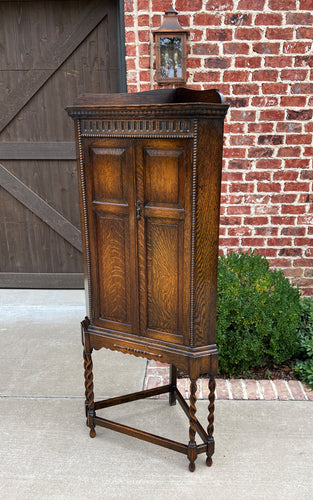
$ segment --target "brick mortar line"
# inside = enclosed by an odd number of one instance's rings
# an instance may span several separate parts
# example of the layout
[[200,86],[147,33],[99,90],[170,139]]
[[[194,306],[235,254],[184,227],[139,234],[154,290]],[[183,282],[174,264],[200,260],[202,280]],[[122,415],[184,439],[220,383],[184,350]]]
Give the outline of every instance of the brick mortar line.
[[226,380],[226,386],[228,391],[229,397],[228,399],[231,400],[233,400],[233,396],[231,388],[231,384],[230,380]]
[[303,393],[306,400],[308,400],[308,397],[305,392],[303,384],[299,381],[298,380],[300,388],[302,392]]
[[274,380],[270,380],[271,385],[275,395],[275,398],[276,400],[279,399],[278,392],[276,387],[273,381]]
[[256,384],[258,391],[258,393],[260,397],[260,400],[264,400],[264,391],[263,391],[259,381],[257,379]]
[[248,400],[249,399],[246,386],[245,381],[242,379],[240,379],[241,387],[242,387],[243,397],[244,400]]
[[286,388],[287,388],[287,392],[288,391],[291,398],[293,400],[295,399],[293,395],[289,386],[289,384],[287,380],[284,380]]
[[[211,13],[222,16],[226,13],[248,12],[256,16],[261,13],[269,14],[276,13],[281,14],[285,20],[285,13],[302,13],[310,12],[310,9],[301,9],[297,6],[295,9],[285,10],[271,10],[268,5],[268,1],[266,0],[263,9],[252,9],[246,8],[245,10],[237,8],[237,3],[235,0],[233,8],[228,8],[224,10],[210,9],[208,5],[206,8],[206,1],[201,9],[197,11],[193,10],[180,10],[179,13],[181,15],[193,15],[198,14]],[[149,13],[149,8],[139,8],[136,12],[140,13],[140,15]],[[164,10],[154,10],[152,14],[159,15],[164,15]],[[286,25],[288,26],[287,22],[283,20],[281,27],[282,26]],[[129,15],[133,12],[126,11],[125,15]],[[172,2],[175,10],[177,10],[175,5],[176,1]]]

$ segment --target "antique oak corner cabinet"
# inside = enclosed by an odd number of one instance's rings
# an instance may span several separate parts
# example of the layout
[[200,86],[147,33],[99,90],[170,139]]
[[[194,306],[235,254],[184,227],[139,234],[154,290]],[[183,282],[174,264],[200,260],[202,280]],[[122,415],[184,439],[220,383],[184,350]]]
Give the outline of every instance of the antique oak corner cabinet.
[[[218,356],[215,341],[219,211],[224,117],[227,111],[222,95],[216,90],[200,91],[178,88],[130,94],[85,94],[66,110],[75,121],[79,162],[80,197],[88,315],[82,323],[84,354],[87,423],[91,437],[95,437],[95,426],[103,426],[186,454],[189,460],[189,469],[193,472],[198,453],[206,452],[206,464],[211,466],[214,449],[213,433],[215,376],[217,372]],[[171,377],[168,385],[107,400],[94,402],[92,351],[102,347],[171,364]],[[168,392],[170,405],[178,401],[189,418],[189,443],[183,444],[99,417],[96,413],[99,409]],[[210,374],[208,428],[204,429],[196,417],[196,380],[202,374]],[[191,381],[189,406],[176,387],[177,369],[187,373]],[[196,444],[195,433],[200,435],[201,444]]]

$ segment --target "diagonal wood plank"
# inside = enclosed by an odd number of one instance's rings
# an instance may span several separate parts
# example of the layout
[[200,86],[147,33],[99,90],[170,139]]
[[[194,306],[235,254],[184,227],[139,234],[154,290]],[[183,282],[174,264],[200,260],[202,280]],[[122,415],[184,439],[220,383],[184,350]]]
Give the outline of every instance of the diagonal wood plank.
[[74,247],[81,252],[82,250],[81,233],[75,226],[28,187],[10,172],[0,163],[0,186],[4,188],[9,193],[47,224]]
[[80,21],[75,25],[75,29],[71,32],[67,31],[60,35],[56,41],[52,44],[47,44],[45,51],[39,59],[33,65],[38,68],[47,68],[34,71],[30,70],[26,72],[22,80],[1,102],[0,134],[17,114],[59,68],[93,30],[103,19],[107,13],[106,2],[98,1],[92,7],[88,6],[84,11]]

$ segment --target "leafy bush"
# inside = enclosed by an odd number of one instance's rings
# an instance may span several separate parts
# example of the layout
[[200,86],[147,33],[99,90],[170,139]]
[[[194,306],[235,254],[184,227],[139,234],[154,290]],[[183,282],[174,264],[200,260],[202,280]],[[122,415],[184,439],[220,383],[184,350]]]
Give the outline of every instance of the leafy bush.
[[252,251],[245,253],[241,251],[237,253],[230,253],[227,257],[221,256],[219,260],[218,277],[217,336],[220,370],[228,375],[243,374],[252,368],[281,363],[294,357],[299,353],[299,344],[297,340],[297,334],[300,317],[300,293],[279,270],[270,270],[268,260]]
[[294,373],[304,382],[313,389],[313,299],[307,297],[300,301],[301,309],[301,319],[298,334],[298,340],[300,347],[300,354],[298,359],[294,368]]

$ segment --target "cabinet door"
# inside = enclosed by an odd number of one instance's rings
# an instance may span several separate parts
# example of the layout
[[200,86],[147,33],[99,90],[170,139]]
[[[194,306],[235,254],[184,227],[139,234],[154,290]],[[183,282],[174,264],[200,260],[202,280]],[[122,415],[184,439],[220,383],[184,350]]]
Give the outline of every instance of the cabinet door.
[[136,150],[137,197],[142,206],[140,218],[137,222],[139,255],[140,331],[142,336],[169,342],[188,344],[190,327],[190,283],[191,211],[192,143],[188,140],[147,140],[137,141]]
[[97,141],[89,140],[85,157],[88,158],[86,166],[87,204],[89,223],[92,289],[93,323],[104,328],[123,333],[138,333],[138,295],[136,255],[135,182],[135,170],[133,148],[130,140],[116,139],[102,139]]

